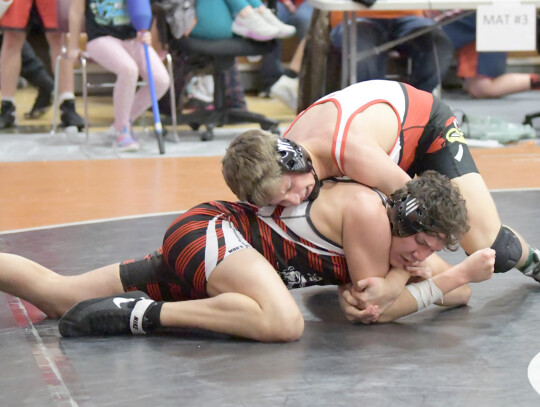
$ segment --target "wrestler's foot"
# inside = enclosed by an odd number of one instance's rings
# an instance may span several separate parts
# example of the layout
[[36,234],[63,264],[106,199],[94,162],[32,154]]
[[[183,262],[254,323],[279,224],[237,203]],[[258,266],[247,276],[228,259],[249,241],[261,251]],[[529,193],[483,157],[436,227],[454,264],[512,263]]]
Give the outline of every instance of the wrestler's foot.
[[12,102],[4,99],[1,103],[0,114],[0,130],[16,126],[15,125],[16,119],[16,111],[15,106]]
[[539,282],[540,282],[540,250],[531,248],[532,252],[532,261],[530,265],[526,268],[520,271],[524,274],[534,279]]
[[68,310],[59,321],[59,333],[64,337],[111,335],[144,334],[151,332],[153,327],[146,316],[147,310],[158,304],[142,291],[133,291],[114,296],[86,300],[78,303]]
[[75,101],[72,99],[67,99],[60,105],[61,115],[61,121],[63,126],[65,127],[76,126],[80,132],[84,127],[84,121],[82,117],[76,112],[75,107]]

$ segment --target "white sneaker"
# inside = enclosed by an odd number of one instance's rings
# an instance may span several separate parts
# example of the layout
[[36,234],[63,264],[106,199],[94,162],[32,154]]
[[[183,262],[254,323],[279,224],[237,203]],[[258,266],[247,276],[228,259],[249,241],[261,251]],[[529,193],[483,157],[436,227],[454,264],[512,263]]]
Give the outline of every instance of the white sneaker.
[[276,15],[266,8],[261,15],[267,23],[275,27],[279,30],[279,34],[277,38],[287,38],[291,37],[296,34],[296,30],[295,26],[289,25],[282,22]]
[[193,98],[198,99],[206,103],[212,103],[214,98],[214,83],[212,75],[202,75],[198,76],[194,76],[187,85],[186,88],[189,98]]
[[278,81],[271,87],[270,92],[271,97],[280,99],[284,103],[290,108],[295,111],[297,110],[298,102],[298,96],[299,78],[291,78],[283,74]]
[[238,14],[232,24],[232,32],[237,35],[244,37],[250,38],[257,41],[267,41],[278,37],[281,31],[276,27],[270,24],[257,12],[255,11],[249,13],[247,17],[242,17]]

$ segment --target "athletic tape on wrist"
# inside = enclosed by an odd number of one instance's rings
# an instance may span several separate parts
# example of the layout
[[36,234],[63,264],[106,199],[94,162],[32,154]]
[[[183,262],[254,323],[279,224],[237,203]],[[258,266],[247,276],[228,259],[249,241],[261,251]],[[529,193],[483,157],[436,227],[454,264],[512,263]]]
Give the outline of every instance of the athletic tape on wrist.
[[405,287],[415,299],[417,303],[418,310],[425,308],[430,305],[438,301],[442,302],[443,298],[443,294],[439,288],[435,284],[430,278],[421,282],[417,283],[410,284]]

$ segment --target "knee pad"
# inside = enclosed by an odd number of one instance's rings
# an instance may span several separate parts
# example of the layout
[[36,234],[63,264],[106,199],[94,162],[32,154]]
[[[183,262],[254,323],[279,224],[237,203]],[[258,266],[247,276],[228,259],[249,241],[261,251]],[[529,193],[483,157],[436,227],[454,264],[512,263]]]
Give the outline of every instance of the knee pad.
[[509,229],[504,226],[502,226],[493,245],[492,243],[491,249],[495,250],[496,254],[495,260],[494,271],[498,273],[506,272],[516,266],[522,255],[522,248],[521,243],[517,236]]

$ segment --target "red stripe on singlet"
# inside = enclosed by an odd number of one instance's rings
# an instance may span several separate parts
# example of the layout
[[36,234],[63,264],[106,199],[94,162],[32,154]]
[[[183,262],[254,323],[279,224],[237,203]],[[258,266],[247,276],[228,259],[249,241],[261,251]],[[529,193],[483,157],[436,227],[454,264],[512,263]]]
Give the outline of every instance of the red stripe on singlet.
[[180,253],[175,262],[175,271],[179,271],[184,269],[185,267],[193,258],[200,250],[200,249],[205,247],[206,243],[206,236],[202,236],[194,240],[188,244],[185,248],[180,251]]
[[332,256],[332,260],[334,273],[335,277],[341,281],[346,282],[348,279],[348,270],[346,262],[345,257]]
[[162,300],[161,291],[158,283],[147,283],[146,287],[151,298],[157,301],[161,301]]

